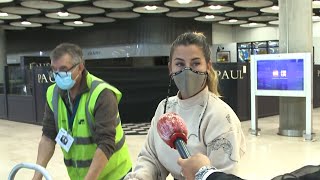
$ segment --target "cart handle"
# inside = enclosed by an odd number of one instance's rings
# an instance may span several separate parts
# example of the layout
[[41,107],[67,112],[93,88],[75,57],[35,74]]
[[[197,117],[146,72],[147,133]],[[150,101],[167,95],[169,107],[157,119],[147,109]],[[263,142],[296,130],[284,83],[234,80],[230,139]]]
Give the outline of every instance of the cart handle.
[[14,166],[9,175],[8,180],[13,180],[16,174],[21,168],[32,169],[39,172],[44,176],[46,180],[53,180],[52,178],[46,169],[41,166],[37,164],[31,163],[21,163]]

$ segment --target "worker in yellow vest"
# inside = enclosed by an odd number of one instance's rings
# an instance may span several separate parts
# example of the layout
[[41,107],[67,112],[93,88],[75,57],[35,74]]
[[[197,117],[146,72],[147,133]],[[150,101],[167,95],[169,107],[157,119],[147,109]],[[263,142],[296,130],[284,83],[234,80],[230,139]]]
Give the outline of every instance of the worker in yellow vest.
[[[114,87],[100,79],[92,75],[85,69],[83,56],[81,48],[75,44],[63,43],[55,48],[50,54],[52,71],[50,73],[56,83],[50,86],[47,90],[45,112],[43,122],[43,134],[38,149],[37,164],[46,167],[54,152],[56,142],[60,145],[64,156],[64,162],[67,168],[71,180],[94,180],[98,179],[109,180],[118,180],[123,178],[132,168],[132,164],[121,123],[118,108],[118,104],[122,95],[120,91]],[[37,180],[42,178],[41,174],[37,172],[34,175],[33,180]]]

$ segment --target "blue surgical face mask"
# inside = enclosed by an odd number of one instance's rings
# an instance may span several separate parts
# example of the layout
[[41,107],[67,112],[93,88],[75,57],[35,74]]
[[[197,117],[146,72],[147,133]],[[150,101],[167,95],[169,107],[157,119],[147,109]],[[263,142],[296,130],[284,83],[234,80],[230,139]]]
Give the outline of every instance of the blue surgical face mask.
[[[53,73],[54,78],[56,83],[60,89],[65,90],[69,90],[74,86],[76,82],[75,80],[78,78],[79,74],[77,76],[73,81],[72,76],[73,69],[72,71],[64,72],[57,72]],[[72,70],[75,66],[79,65],[77,64],[75,65],[71,68]]]
[[61,77],[60,75],[55,75],[57,74],[54,75],[55,81],[59,88],[63,90],[69,90],[74,86],[75,82],[76,81],[72,79],[72,73],[70,72],[68,72],[64,75],[66,76]]

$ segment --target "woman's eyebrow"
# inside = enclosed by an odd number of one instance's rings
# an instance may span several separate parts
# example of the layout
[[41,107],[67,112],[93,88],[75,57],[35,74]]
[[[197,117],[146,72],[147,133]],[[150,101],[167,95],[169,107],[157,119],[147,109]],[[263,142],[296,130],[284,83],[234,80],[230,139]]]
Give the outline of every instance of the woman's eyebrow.
[[191,61],[200,60],[202,58],[196,57],[192,59],[191,60]]
[[185,61],[185,60],[180,58],[176,58],[173,60],[181,61]]

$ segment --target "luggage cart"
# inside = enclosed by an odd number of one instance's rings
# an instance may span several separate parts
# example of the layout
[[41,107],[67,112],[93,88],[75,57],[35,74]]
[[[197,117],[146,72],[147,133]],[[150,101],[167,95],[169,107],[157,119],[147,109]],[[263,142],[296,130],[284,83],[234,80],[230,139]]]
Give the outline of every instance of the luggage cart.
[[46,180],[53,180],[53,179],[50,175],[46,169],[41,166],[37,164],[31,163],[21,163],[14,166],[9,175],[8,180],[13,180],[16,174],[21,168],[32,169],[39,172],[44,176]]

